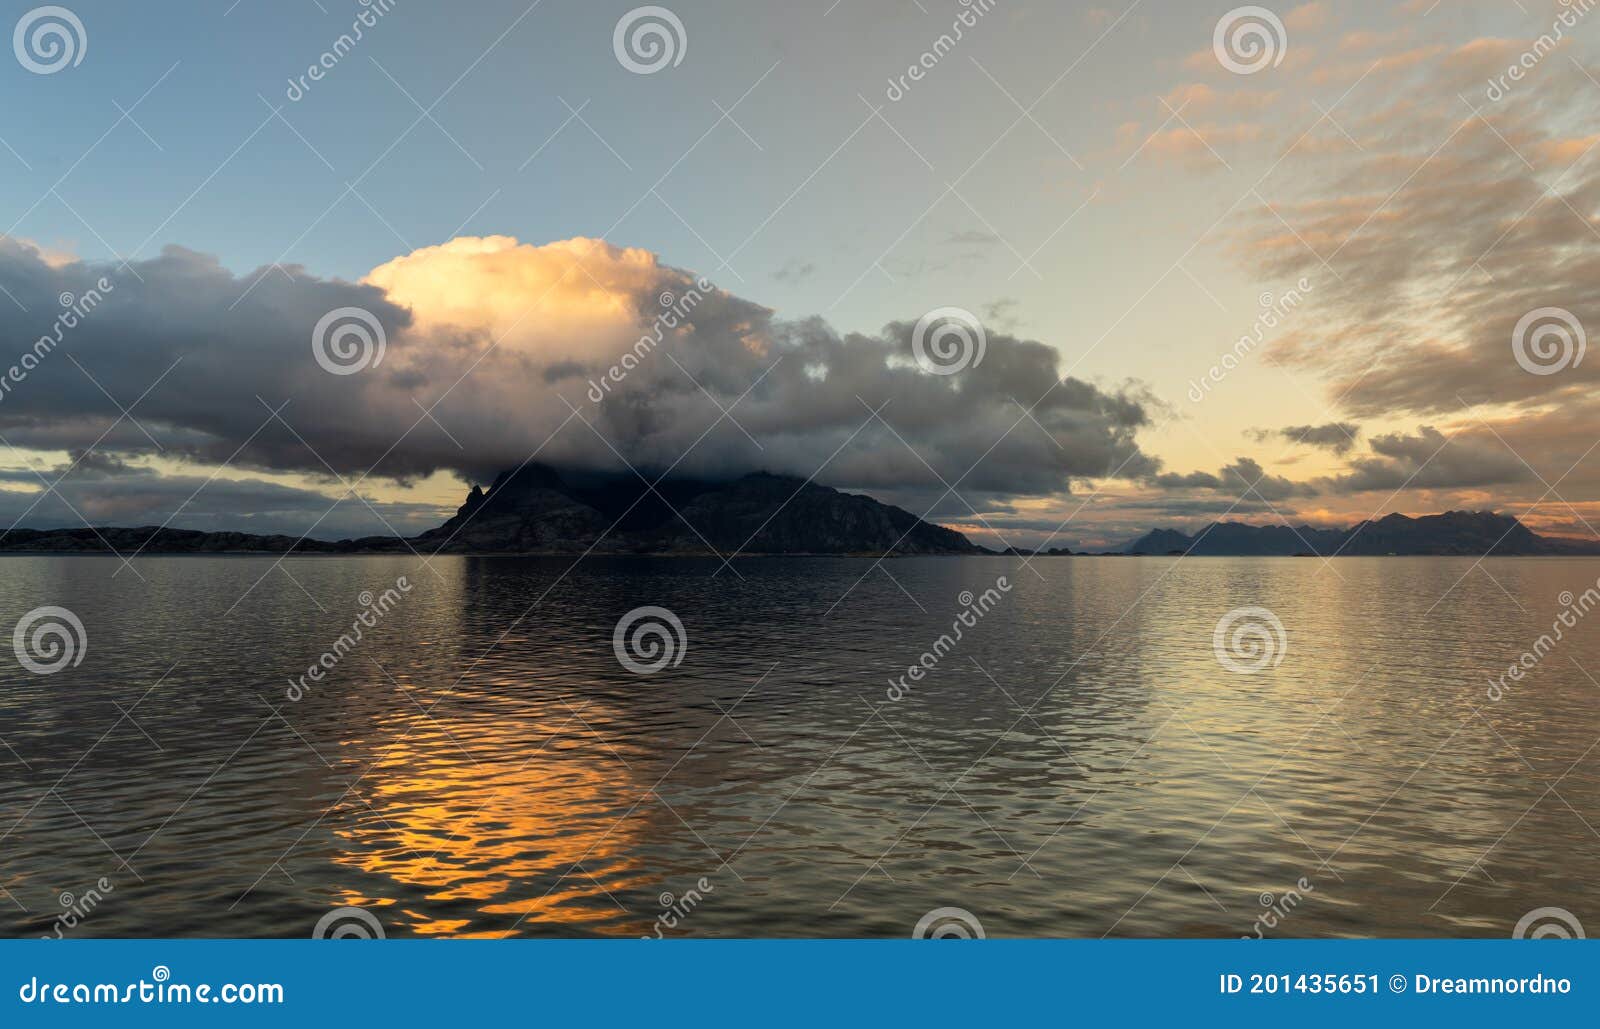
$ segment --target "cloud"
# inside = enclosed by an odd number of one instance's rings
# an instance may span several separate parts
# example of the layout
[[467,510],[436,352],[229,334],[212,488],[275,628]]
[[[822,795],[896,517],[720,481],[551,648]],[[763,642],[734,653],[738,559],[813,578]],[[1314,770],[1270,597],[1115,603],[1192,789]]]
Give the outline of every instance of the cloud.
[[[0,281],[19,301],[0,308],[0,338],[11,342],[13,362],[52,326],[63,292],[82,297],[106,278],[104,297],[0,395],[0,439],[17,448],[93,451],[123,458],[163,451],[169,458],[279,472],[415,479],[443,469],[479,483],[530,458],[582,471],[723,476],[764,469],[861,489],[920,491],[960,480],[963,494],[1058,494],[1073,477],[1152,473],[1157,462],[1140,452],[1135,435],[1147,422],[1144,395],[1137,389],[1108,390],[1061,375],[1055,349],[991,330],[982,361],[956,376],[929,375],[913,359],[912,336],[921,311],[873,333],[842,333],[819,319],[779,321],[770,309],[707,285],[643,251],[580,238],[535,247],[508,237],[458,238],[390,260],[358,283],[319,278],[295,267],[236,277],[212,257],[175,247],[125,270],[80,261],[54,267],[33,248],[0,238]],[[313,330],[328,312],[351,306],[369,312],[386,337],[382,360],[350,375],[331,374],[314,358]]]
[[[1181,496],[1195,491],[1263,501],[1269,504],[1318,497],[1344,497],[1377,491],[1392,495],[1405,490],[1421,495],[1433,492],[1461,495],[1477,490],[1522,486],[1539,478],[1488,426],[1460,428],[1449,434],[1429,425],[1413,433],[1395,432],[1371,437],[1367,454],[1350,459],[1342,472],[1301,482],[1269,474],[1253,459],[1241,458],[1216,472],[1161,473],[1145,477],[1145,485]],[[1342,456],[1352,450],[1358,426],[1345,422],[1316,426],[1293,426],[1277,430],[1254,430],[1249,434],[1259,439],[1278,438],[1326,448]]]
[[1226,90],[1220,90],[1207,83],[1191,82],[1177,86],[1162,97],[1154,112],[1155,117],[1166,121],[1176,112],[1189,119],[1199,113],[1225,112],[1234,114],[1257,113],[1269,108],[1280,99],[1277,91],[1249,89],[1236,85]]
[[1266,133],[1264,125],[1247,122],[1233,122],[1227,123],[1205,122],[1198,125],[1183,124],[1151,135],[1142,146],[1157,159],[1177,162],[1193,170],[1222,169],[1226,159],[1219,151],[1262,141]]
[[1283,17],[1285,27],[1292,32],[1313,31],[1323,28],[1328,22],[1328,13],[1326,5],[1320,2],[1313,2],[1296,7]]
[[1013,297],[1002,297],[983,306],[981,312],[985,325],[1012,332],[1020,322],[1021,301]]
[[48,469],[16,468],[0,470],[0,530],[16,524],[29,528],[77,528],[83,525],[129,527],[161,526],[208,531],[236,531],[333,539],[369,536],[411,535],[437,525],[454,511],[426,504],[377,500],[370,497],[338,495],[256,479],[230,479],[191,475],[163,475],[150,468],[127,464],[94,452],[73,464]]
[[1533,473],[1515,455],[1494,441],[1466,436],[1447,436],[1434,427],[1424,426],[1414,434],[1396,433],[1377,436],[1370,441],[1373,456],[1351,461],[1349,473],[1327,479],[1325,485],[1330,491],[1351,493],[1373,490],[1428,489],[1457,490],[1533,482]]
[[1486,79],[1514,59],[1513,41],[1475,40],[1413,72],[1374,73],[1366,88],[1399,98],[1337,114],[1363,148],[1346,147],[1340,159],[1325,153],[1292,155],[1285,163],[1309,178],[1311,189],[1299,198],[1257,212],[1244,248],[1266,275],[1307,275],[1316,281],[1321,327],[1273,356],[1325,371],[1344,409],[1359,417],[1458,414],[1471,405],[1514,405],[1532,410],[1587,396],[1600,382],[1600,362],[1584,362],[1552,375],[1529,374],[1515,360],[1514,330],[1527,313],[1543,308],[1566,309],[1589,333],[1600,330],[1600,253],[1590,212],[1600,205],[1600,172],[1592,159],[1597,137],[1579,131],[1595,89],[1578,66],[1550,55],[1496,103],[1485,99]]
[[[1578,354],[1600,331],[1600,255],[1593,212],[1600,208],[1600,138],[1590,129],[1594,73],[1563,47],[1540,54],[1531,40],[1484,37],[1450,45],[1376,35],[1352,41],[1349,67],[1324,66],[1330,99],[1306,111],[1307,135],[1278,164],[1271,201],[1231,223],[1247,268],[1269,280],[1306,276],[1316,283],[1315,316],[1270,345],[1269,360],[1324,377],[1327,394],[1343,419],[1408,426],[1373,440],[1373,451],[1318,487],[1331,492],[1405,489],[1404,504],[1459,504],[1473,491],[1493,490],[1475,499],[1497,506],[1513,498],[1529,504],[1600,494],[1600,467],[1587,459],[1594,437],[1573,430],[1600,416],[1600,362]],[[1565,321],[1568,338],[1540,333]],[[1544,310],[1529,330],[1523,320]]]
[[1293,444],[1326,449],[1342,456],[1354,448],[1361,426],[1348,422],[1331,422],[1320,425],[1291,426],[1273,430],[1252,430],[1248,435],[1259,442],[1277,438],[1285,440]]
[[780,282],[793,282],[797,283],[811,278],[818,269],[814,263],[797,259],[791,259],[771,275],[773,279]]
[[1314,486],[1267,474],[1260,464],[1252,459],[1241,457],[1215,473],[1197,472],[1184,474],[1164,473],[1148,477],[1149,484],[1165,490],[1205,490],[1257,498],[1268,503],[1292,498],[1316,496],[1318,491]]

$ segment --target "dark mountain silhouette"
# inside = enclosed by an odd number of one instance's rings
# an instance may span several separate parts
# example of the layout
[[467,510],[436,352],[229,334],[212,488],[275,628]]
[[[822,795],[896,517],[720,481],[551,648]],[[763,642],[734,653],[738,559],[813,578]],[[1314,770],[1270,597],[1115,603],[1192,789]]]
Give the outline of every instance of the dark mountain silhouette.
[[[923,521],[901,508],[792,477],[757,472],[729,482],[677,479],[652,485],[637,477],[564,476],[552,468],[533,464],[498,475],[487,490],[475,485],[455,515],[442,525],[407,540],[392,536],[333,541],[152,527],[42,530],[16,529],[0,533],[0,553],[280,553],[335,554],[380,553],[686,555],[846,555],[993,554],[956,531]],[[1156,529],[1122,547],[1125,554],[1217,556],[1536,555],[1600,555],[1600,541],[1537,535],[1513,517],[1485,512],[1451,512],[1418,517],[1395,514],[1342,529],[1217,522],[1191,535],[1171,528]],[[1007,556],[1067,556],[1071,551],[1006,548]]]
[[796,478],[759,473],[728,482],[677,480],[651,485],[638,478],[586,478],[569,482],[552,468],[532,464],[498,476],[487,490],[474,486],[457,513],[444,524],[410,539],[375,537],[334,542],[238,533],[146,528],[34,530],[16,529],[0,534],[0,552],[285,553],[440,553],[750,555],[775,554],[893,555],[988,553],[958,532],[922,521],[903,509]]
[[1418,555],[1520,556],[1600,554],[1600,541],[1537,535],[1512,516],[1483,512],[1453,511],[1441,514],[1416,517],[1394,514],[1341,529],[1316,528],[1306,525],[1293,528],[1287,525],[1257,526],[1232,522],[1211,523],[1191,536],[1171,529],[1157,529],[1127,544],[1123,551],[1134,554],[1185,554],[1197,556],[1291,556],[1301,554],[1355,556]]

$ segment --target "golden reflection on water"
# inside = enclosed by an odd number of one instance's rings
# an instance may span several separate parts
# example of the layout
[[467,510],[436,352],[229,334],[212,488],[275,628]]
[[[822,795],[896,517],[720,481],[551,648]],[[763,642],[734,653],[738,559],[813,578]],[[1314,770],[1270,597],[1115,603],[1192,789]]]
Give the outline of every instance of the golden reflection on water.
[[[336,832],[349,846],[335,861],[410,888],[387,891],[389,896],[421,895],[431,905],[424,910],[403,907],[388,917],[418,935],[489,938],[515,936],[517,923],[546,921],[614,933],[628,914],[610,895],[645,883],[634,820],[622,818],[644,789],[621,758],[586,730],[578,716],[521,712],[458,714],[456,705],[441,704],[426,718],[413,707],[416,724],[386,749],[358,787],[357,817]],[[383,905],[383,897],[351,896],[353,905]],[[592,704],[583,712],[586,718],[607,717]],[[482,928],[485,919],[505,928]],[[458,911],[480,918],[448,916]]]

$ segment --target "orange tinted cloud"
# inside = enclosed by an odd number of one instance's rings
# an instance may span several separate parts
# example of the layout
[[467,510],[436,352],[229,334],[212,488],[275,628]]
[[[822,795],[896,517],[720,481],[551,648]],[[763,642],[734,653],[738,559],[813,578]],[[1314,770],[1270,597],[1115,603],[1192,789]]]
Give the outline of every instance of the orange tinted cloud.
[[1291,32],[1302,31],[1313,31],[1323,28],[1329,21],[1327,6],[1319,1],[1305,4],[1290,11],[1284,18],[1285,27]]
[[375,269],[362,281],[383,288],[391,300],[410,308],[418,329],[425,333],[454,330],[487,337],[513,349],[530,349],[549,357],[579,357],[566,350],[613,350],[623,340],[637,335],[641,297],[651,294],[664,275],[653,253],[642,249],[615,247],[598,240],[577,238],[535,246],[508,236],[461,237],[400,256]]

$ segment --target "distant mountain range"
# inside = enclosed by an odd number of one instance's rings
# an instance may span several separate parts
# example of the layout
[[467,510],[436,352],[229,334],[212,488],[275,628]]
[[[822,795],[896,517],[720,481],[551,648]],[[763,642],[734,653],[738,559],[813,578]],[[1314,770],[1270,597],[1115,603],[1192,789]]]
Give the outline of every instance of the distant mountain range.
[[[389,535],[337,541],[152,527],[42,530],[16,529],[0,533],[0,553],[258,553],[361,554],[376,553],[680,555],[949,555],[1070,556],[1069,549],[995,551],[971,543],[962,533],[923,521],[901,508],[792,477],[760,473],[722,482],[680,479],[649,485],[637,476],[568,480],[552,468],[533,464],[499,475],[487,490],[474,486],[455,515],[442,525],[407,540]],[[1172,529],[1154,529],[1115,552],[1136,555],[1252,556],[1339,555],[1600,555],[1600,541],[1538,536],[1512,517],[1483,512],[1451,512],[1414,518],[1396,514],[1343,529],[1214,523],[1191,535]]]
[[0,534],[0,552],[65,553],[117,551],[123,553],[329,553],[594,554],[743,555],[784,554],[852,555],[987,554],[958,532],[923,521],[903,509],[796,478],[760,473],[725,482],[674,480],[651,487],[636,476],[572,484],[550,467],[531,465],[499,475],[487,490],[475,486],[452,519],[407,541],[394,536],[335,541],[150,527],[42,530],[15,529]]
[[1121,548],[1128,554],[1183,554],[1197,556],[1291,556],[1305,554],[1324,556],[1451,555],[1487,555],[1515,556],[1600,554],[1600,541],[1537,535],[1513,517],[1486,512],[1451,511],[1443,514],[1413,517],[1393,513],[1379,520],[1365,520],[1345,529],[1320,529],[1309,526],[1259,526],[1230,522],[1212,523],[1191,536],[1172,529],[1155,529]]

